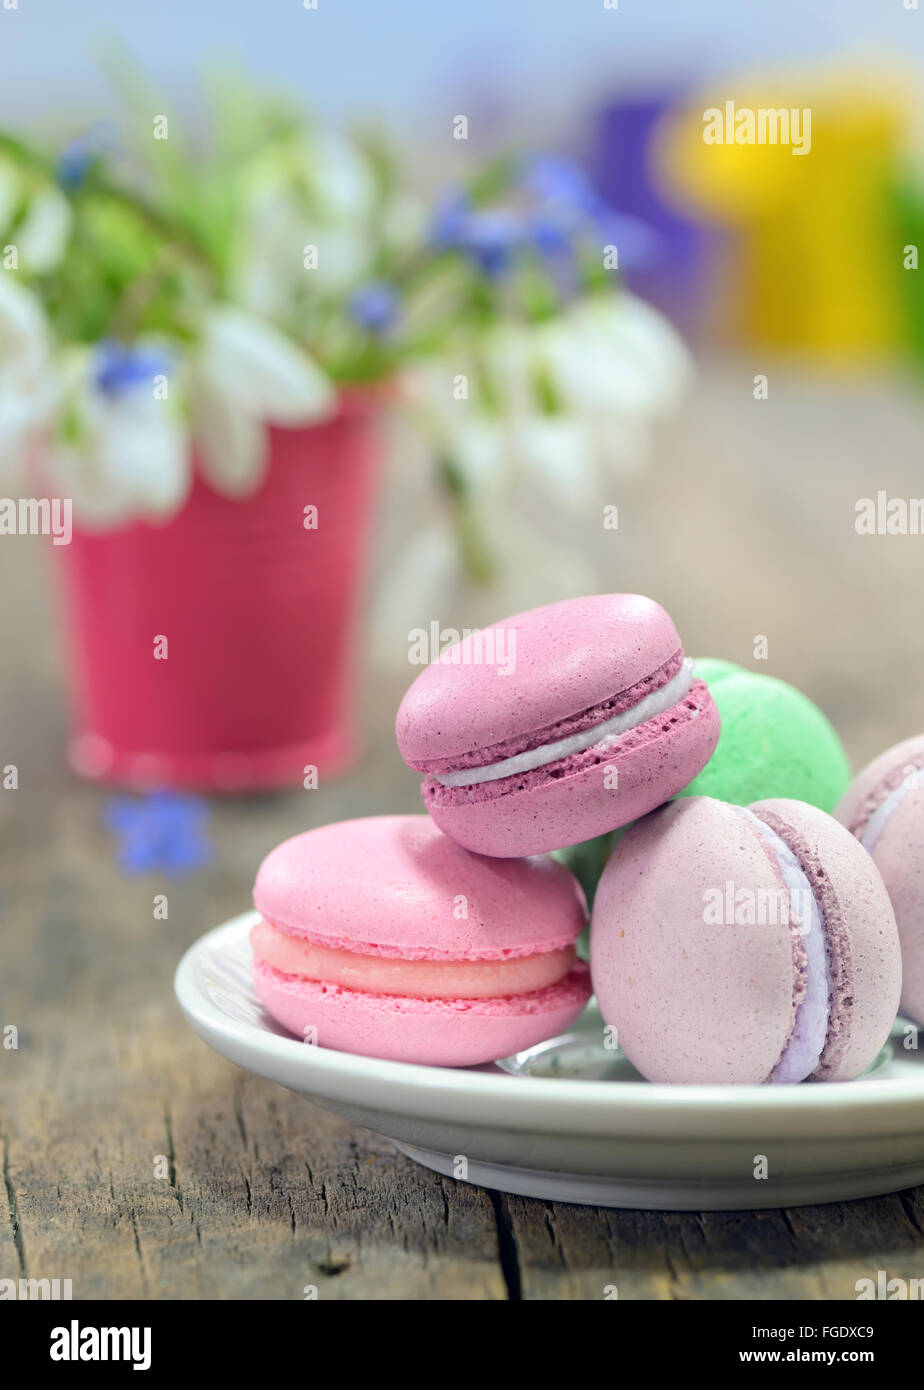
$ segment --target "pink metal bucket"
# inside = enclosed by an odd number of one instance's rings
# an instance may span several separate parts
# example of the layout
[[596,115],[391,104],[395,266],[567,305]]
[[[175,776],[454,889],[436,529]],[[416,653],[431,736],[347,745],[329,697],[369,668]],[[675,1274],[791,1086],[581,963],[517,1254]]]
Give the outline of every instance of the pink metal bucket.
[[[265,481],[254,497],[233,501],[217,495],[198,475],[182,512],[161,526],[138,522],[112,532],[88,533],[75,526],[71,545],[62,548],[73,709],[69,762],[80,775],[112,783],[224,791],[301,785],[307,766],[329,774],[350,764],[356,749],[353,708],[357,618],[379,455],[374,404],[349,400],[331,421],[299,430],[270,430],[270,461]],[[306,508],[317,508],[317,529],[306,528]]]

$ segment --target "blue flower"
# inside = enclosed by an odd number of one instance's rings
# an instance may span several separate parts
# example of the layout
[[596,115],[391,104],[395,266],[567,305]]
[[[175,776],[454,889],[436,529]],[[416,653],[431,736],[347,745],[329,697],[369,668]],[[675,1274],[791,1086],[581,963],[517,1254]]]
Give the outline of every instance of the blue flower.
[[82,140],[74,140],[60,155],[57,166],[57,181],[65,191],[73,191],[81,186],[92,163],[94,157]]
[[112,340],[104,340],[96,347],[95,381],[100,390],[111,395],[117,395],[141,386],[152,384],[155,376],[168,373],[169,361],[165,354]]
[[438,250],[457,250],[468,256],[485,276],[493,279],[505,275],[522,252],[538,252],[549,264],[549,269],[561,289],[575,292],[580,281],[574,253],[582,246],[612,243],[618,245],[621,264],[636,266],[651,259],[654,236],[642,223],[616,213],[594,187],[586,172],[577,161],[543,154],[523,161],[518,167],[513,207],[477,207],[463,190],[451,192],[438,202],[429,239]]
[[593,217],[601,201],[582,167],[575,161],[553,156],[544,155],[533,157],[526,162],[520,179],[525,190],[539,201],[553,206],[559,210]]
[[544,155],[532,158],[525,165],[521,175],[522,186],[533,200],[532,222],[534,243],[540,254],[562,266],[570,260],[578,242],[594,232],[606,206],[591,184],[584,170],[573,160]]
[[550,211],[543,211],[535,213],[531,220],[532,238],[537,250],[544,256],[550,259],[569,259],[574,251],[576,226],[570,220],[563,218]]
[[469,217],[464,236],[463,248],[472,258],[485,275],[491,278],[499,277],[509,270],[518,251],[528,242],[530,233],[528,223],[523,217],[505,210],[474,211]]
[[357,288],[350,297],[347,308],[348,312],[355,322],[372,334],[383,335],[393,328],[399,317],[401,304],[399,295],[394,286],[384,281],[373,281]]
[[213,848],[206,833],[207,807],[201,798],[160,790],[137,799],[118,797],[109,800],[105,814],[106,824],[121,840],[118,858],[119,865],[126,873],[137,874],[159,871],[169,875],[187,873],[209,863],[213,857]]
[[528,217],[508,209],[476,208],[465,194],[454,193],[444,198],[439,205],[431,229],[431,241],[439,250],[457,250],[468,256],[484,274],[491,278],[503,275],[511,266],[518,251],[529,243],[531,233]]
[[69,143],[59,157],[57,168],[57,180],[60,186],[67,191],[73,191],[81,187],[91,167],[106,154],[116,151],[119,147],[119,138],[112,122],[99,121]]
[[578,241],[592,237],[595,241],[618,246],[621,267],[636,268],[649,264],[655,257],[658,247],[658,235],[641,220],[617,212],[596,190],[582,167],[574,161],[551,156],[539,156],[527,161],[521,176],[522,186],[535,198],[534,233],[537,250],[550,259],[565,260]]
[[464,192],[454,191],[444,195],[438,200],[430,230],[430,240],[438,250],[451,250],[460,248],[464,241],[465,233],[472,210],[471,199]]

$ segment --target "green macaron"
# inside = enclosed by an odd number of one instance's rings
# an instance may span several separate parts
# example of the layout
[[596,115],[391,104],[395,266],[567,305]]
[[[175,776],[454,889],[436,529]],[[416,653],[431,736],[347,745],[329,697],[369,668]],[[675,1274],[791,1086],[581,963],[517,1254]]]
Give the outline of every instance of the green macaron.
[[830,813],[850,781],[850,770],[844,749],[830,721],[812,701],[796,688],[774,677],[754,672],[722,660],[704,659],[695,662],[695,675],[704,680],[720,712],[722,724],[719,742],[708,764],[679,796],[708,796],[741,805],[768,798],[789,798],[808,802]]

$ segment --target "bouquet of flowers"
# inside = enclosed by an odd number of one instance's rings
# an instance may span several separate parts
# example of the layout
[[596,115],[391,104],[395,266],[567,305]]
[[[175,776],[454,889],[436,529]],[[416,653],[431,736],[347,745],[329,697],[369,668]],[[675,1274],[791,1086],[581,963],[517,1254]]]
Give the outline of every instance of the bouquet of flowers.
[[238,81],[213,84],[210,137],[196,146],[134,73],[123,84],[132,115],[128,137],[97,126],[54,155],[10,133],[0,136],[0,457],[14,457],[38,435],[50,485],[73,500],[75,519],[85,528],[109,529],[139,518],[167,520],[184,505],[195,467],[218,493],[243,499],[260,487],[267,461],[266,425],[302,425],[328,417],[344,394],[388,386],[388,397],[406,403],[429,442],[444,505],[439,526],[475,579],[489,580],[493,563],[480,520],[523,475],[567,506],[581,505],[595,470],[626,469],[643,457],[651,421],[672,406],[687,382],[688,359],[676,335],[657,313],[619,288],[619,268],[651,250],[645,232],[604,205],[579,167],[560,158],[511,156],[499,159],[428,206],[406,186],[391,155],[376,136],[345,137],[320,128],[286,103],[265,97]]

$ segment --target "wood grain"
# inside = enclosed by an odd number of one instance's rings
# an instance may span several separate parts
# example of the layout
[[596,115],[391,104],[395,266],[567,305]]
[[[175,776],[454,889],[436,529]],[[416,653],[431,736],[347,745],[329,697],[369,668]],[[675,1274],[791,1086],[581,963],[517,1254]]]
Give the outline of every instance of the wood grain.
[[[0,793],[0,1024],[19,1027],[19,1049],[0,1051],[0,1277],[72,1278],[75,1297],[301,1299],[307,1288],[334,1299],[600,1299],[615,1285],[621,1299],[853,1298],[856,1280],[881,1268],[908,1279],[924,1276],[924,1200],[920,1191],[861,1202],[778,1212],[689,1215],[609,1211],[505,1197],[441,1178],[412,1164],[383,1141],[227,1064],[192,1036],[172,999],[172,974],[180,954],[204,929],[247,906],[254,867],[272,844],[301,828],[350,815],[418,809],[417,787],[391,745],[391,714],[409,672],[383,673],[366,686],[367,755],[353,774],[316,792],[214,803],[215,864],[186,880],[124,877],[101,817],[107,794],[74,781],[64,770],[64,714],[46,547],[34,538],[0,538],[0,641],[0,763],[18,765],[20,789]],[[804,686],[836,719],[856,763],[920,728],[924,662],[919,616],[924,538],[858,538],[853,530],[853,502],[883,486],[894,495],[920,495],[921,403],[913,383],[808,381],[771,365],[743,361],[710,368],[644,484],[614,486],[622,517],[617,535],[561,518],[558,527],[596,563],[600,586],[651,592],[670,606],[690,650],[749,662],[754,634],[769,635],[772,671]],[[755,404],[749,381],[758,370],[770,372],[771,400]],[[169,920],[153,920],[153,896],[168,893]],[[439,618],[464,624],[465,605]]]

